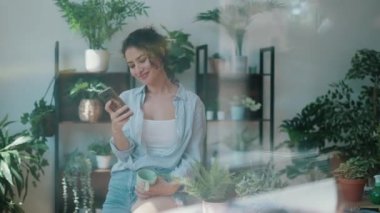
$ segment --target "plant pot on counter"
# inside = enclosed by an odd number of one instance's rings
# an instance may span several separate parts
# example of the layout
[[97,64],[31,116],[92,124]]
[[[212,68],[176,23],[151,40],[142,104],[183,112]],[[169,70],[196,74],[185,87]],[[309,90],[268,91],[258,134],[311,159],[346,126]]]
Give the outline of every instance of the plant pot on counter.
[[363,195],[364,187],[368,180],[364,179],[349,179],[339,178],[337,179],[339,195],[341,199],[342,200],[346,202],[357,202],[362,200]]

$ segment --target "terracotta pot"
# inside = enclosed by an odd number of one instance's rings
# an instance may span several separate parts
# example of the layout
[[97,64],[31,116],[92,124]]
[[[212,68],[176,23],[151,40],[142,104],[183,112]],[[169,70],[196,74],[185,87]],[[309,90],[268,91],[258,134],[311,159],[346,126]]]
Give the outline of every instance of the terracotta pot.
[[80,102],[78,110],[80,120],[86,122],[88,122],[93,123],[98,121],[102,114],[102,105],[100,101],[96,99],[82,99]]
[[367,181],[367,179],[347,179],[339,178],[337,179],[338,185],[338,189],[340,198],[344,201],[347,202],[357,202],[362,200],[363,195],[364,187]]

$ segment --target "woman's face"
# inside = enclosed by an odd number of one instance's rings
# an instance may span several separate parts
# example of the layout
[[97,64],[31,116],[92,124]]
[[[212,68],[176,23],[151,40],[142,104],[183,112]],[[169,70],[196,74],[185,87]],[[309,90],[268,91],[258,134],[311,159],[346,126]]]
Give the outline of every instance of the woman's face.
[[147,85],[154,83],[158,76],[165,74],[164,70],[162,68],[157,59],[157,63],[152,64],[152,62],[147,53],[147,52],[137,48],[133,47],[130,47],[126,49],[125,53],[125,57],[128,65],[130,69],[131,75],[144,84]]

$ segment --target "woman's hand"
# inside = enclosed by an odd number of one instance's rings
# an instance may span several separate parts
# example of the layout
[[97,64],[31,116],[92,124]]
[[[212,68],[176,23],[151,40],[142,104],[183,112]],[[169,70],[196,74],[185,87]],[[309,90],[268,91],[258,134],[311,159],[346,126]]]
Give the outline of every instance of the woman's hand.
[[112,99],[105,104],[105,108],[106,112],[108,112],[110,116],[112,125],[112,130],[114,133],[121,132],[122,132],[122,128],[123,126],[129,119],[133,114],[133,113],[129,108],[127,105],[125,105],[115,111],[114,111],[111,109]]
[[157,177],[157,182],[153,185],[150,186],[148,191],[145,191],[143,185],[136,185],[135,190],[136,193],[139,199],[145,199],[156,196],[169,196],[174,194],[178,190],[180,186],[178,183],[174,182],[169,182],[165,181],[162,177]]

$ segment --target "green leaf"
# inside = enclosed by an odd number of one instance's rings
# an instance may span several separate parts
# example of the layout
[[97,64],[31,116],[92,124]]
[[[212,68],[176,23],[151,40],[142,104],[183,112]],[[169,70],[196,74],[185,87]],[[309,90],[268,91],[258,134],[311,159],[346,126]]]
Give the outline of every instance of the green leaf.
[[3,161],[0,161],[0,170],[2,174],[3,174],[5,178],[8,182],[9,184],[13,186],[12,175],[7,163]]

